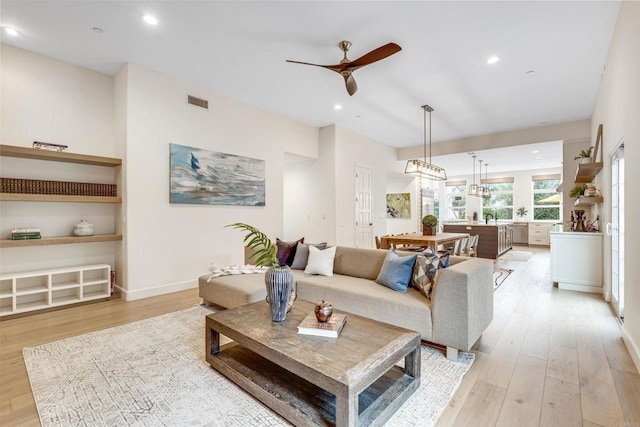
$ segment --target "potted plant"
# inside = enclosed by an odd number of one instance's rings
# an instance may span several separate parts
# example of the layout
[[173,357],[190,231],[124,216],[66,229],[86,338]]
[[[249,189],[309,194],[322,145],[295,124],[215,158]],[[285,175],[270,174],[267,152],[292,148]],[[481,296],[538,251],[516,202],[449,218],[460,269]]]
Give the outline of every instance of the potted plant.
[[436,228],[438,224],[438,220],[436,216],[432,215],[425,215],[422,219],[423,231],[423,235],[436,235]]
[[585,189],[587,188],[587,184],[582,184],[584,185],[576,185],[571,189],[569,193],[569,197],[574,198],[584,194]]
[[296,293],[293,284],[293,273],[288,265],[280,265],[277,256],[277,248],[269,238],[257,228],[247,224],[241,223],[235,223],[225,226],[242,230],[246,232],[244,239],[245,247],[253,251],[248,259],[253,259],[256,265],[269,267],[265,275],[265,284],[267,292],[267,297],[266,299],[270,306],[272,316],[272,320],[277,322],[284,321],[287,313],[290,309],[296,297]]
[[516,210],[516,214],[521,220],[528,212],[524,206],[520,207]]
[[590,146],[588,150],[581,150],[581,151],[578,155],[574,157],[574,160],[581,160],[581,163],[587,163],[591,162],[591,158],[593,147],[594,146]]

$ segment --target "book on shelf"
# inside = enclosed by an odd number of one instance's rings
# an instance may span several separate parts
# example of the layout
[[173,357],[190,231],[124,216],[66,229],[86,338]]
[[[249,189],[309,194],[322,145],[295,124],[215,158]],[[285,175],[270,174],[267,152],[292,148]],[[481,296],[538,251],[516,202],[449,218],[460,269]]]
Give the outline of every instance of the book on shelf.
[[314,313],[311,313],[298,325],[298,334],[321,336],[328,337],[338,337],[346,322],[346,315],[343,314],[333,313],[330,319],[326,322],[318,322]]
[[37,233],[29,234],[20,233],[18,234],[12,234],[11,237],[12,240],[24,240],[41,239],[41,237],[40,233],[35,234]]
[[12,234],[15,233],[39,233],[42,231],[38,228],[15,228],[13,229],[12,230]]

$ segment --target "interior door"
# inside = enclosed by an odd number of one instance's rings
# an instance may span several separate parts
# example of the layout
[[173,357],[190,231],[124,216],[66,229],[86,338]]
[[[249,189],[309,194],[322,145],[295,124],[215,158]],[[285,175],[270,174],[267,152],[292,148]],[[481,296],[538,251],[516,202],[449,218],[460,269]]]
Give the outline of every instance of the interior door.
[[624,248],[624,143],[622,143],[611,156],[611,192],[612,196],[611,207],[611,222],[607,227],[607,231],[611,238],[611,272],[612,294],[612,304],[616,312],[621,319],[624,317],[624,258],[625,260]]
[[355,176],[355,192],[356,198],[355,203],[356,209],[355,216],[356,220],[355,229],[356,234],[355,239],[355,247],[372,248],[374,244],[373,240],[372,188],[372,169],[362,166],[356,165]]

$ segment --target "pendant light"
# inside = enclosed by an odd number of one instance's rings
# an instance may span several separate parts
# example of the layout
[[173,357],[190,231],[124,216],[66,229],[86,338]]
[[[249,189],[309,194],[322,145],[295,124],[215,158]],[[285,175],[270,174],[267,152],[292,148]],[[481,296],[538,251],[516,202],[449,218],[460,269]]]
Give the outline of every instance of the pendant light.
[[491,194],[488,181],[488,165],[489,164],[485,163],[485,186],[483,187],[484,189],[482,195],[483,198],[490,198],[491,196]]
[[479,181],[478,185],[477,196],[482,197],[484,197],[484,193],[485,189],[483,185],[482,184],[482,166],[483,160],[479,159],[481,160],[478,160],[479,164]]
[[[423,133],[424,159],[425,160],[415,159],[408,160],[405,169],[405,174],[416,176],[421,178],[425,178],[438,181],[447,179],[446,172],[444,169],[431,163],[431,112],[435,110],[428,105],[424,105],[422,106],[424,118]],[[427,134],[426,130],[427,112],[429,113],[429,162],[426,161],[427,157]]]
[[473,161],[473,182],[474,183],[469,186],[468,195],[471,196],[478,196],[479,194],[479,189],[475,182],[475,160],[477,156],[473,153],[468,153],[472,155]]

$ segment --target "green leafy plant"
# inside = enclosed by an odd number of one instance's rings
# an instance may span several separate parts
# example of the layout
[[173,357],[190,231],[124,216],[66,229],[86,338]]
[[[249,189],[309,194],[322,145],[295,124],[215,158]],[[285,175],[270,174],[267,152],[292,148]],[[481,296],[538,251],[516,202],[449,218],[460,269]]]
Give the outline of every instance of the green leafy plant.
[[256,228],[250,225],[242,223],[236,223],[225,226],[242,230],[246,232],[244,239],[245,247],[249,248],[253,252],[249,258],[251,259],[255,258],[255,264],[261,266],[270,266],[277,267],[280,265],[277,257],[277,248],[265,234]]
[[590,158],[592,154],[593,146],[592,146],[587,150],[581,150],[581,151],[578,155],[574,157],[574,160],[576,160],[584,158]]
[[521,207],[516,210],[516,214],[521,217],[525,216],[528,212],[528,210],[526,210],[524,206],[522,207]]
[[429,227],[433,227],[437,226],[438,222],[438,220],[436,216],[432,215],[427,215],[422,218],[422,224]]
[[576,185],[571,189],[569,193],[569,197],[574,198],[584,194],[585,189],[586,191],[587,185],[585,184],[581,185]]

